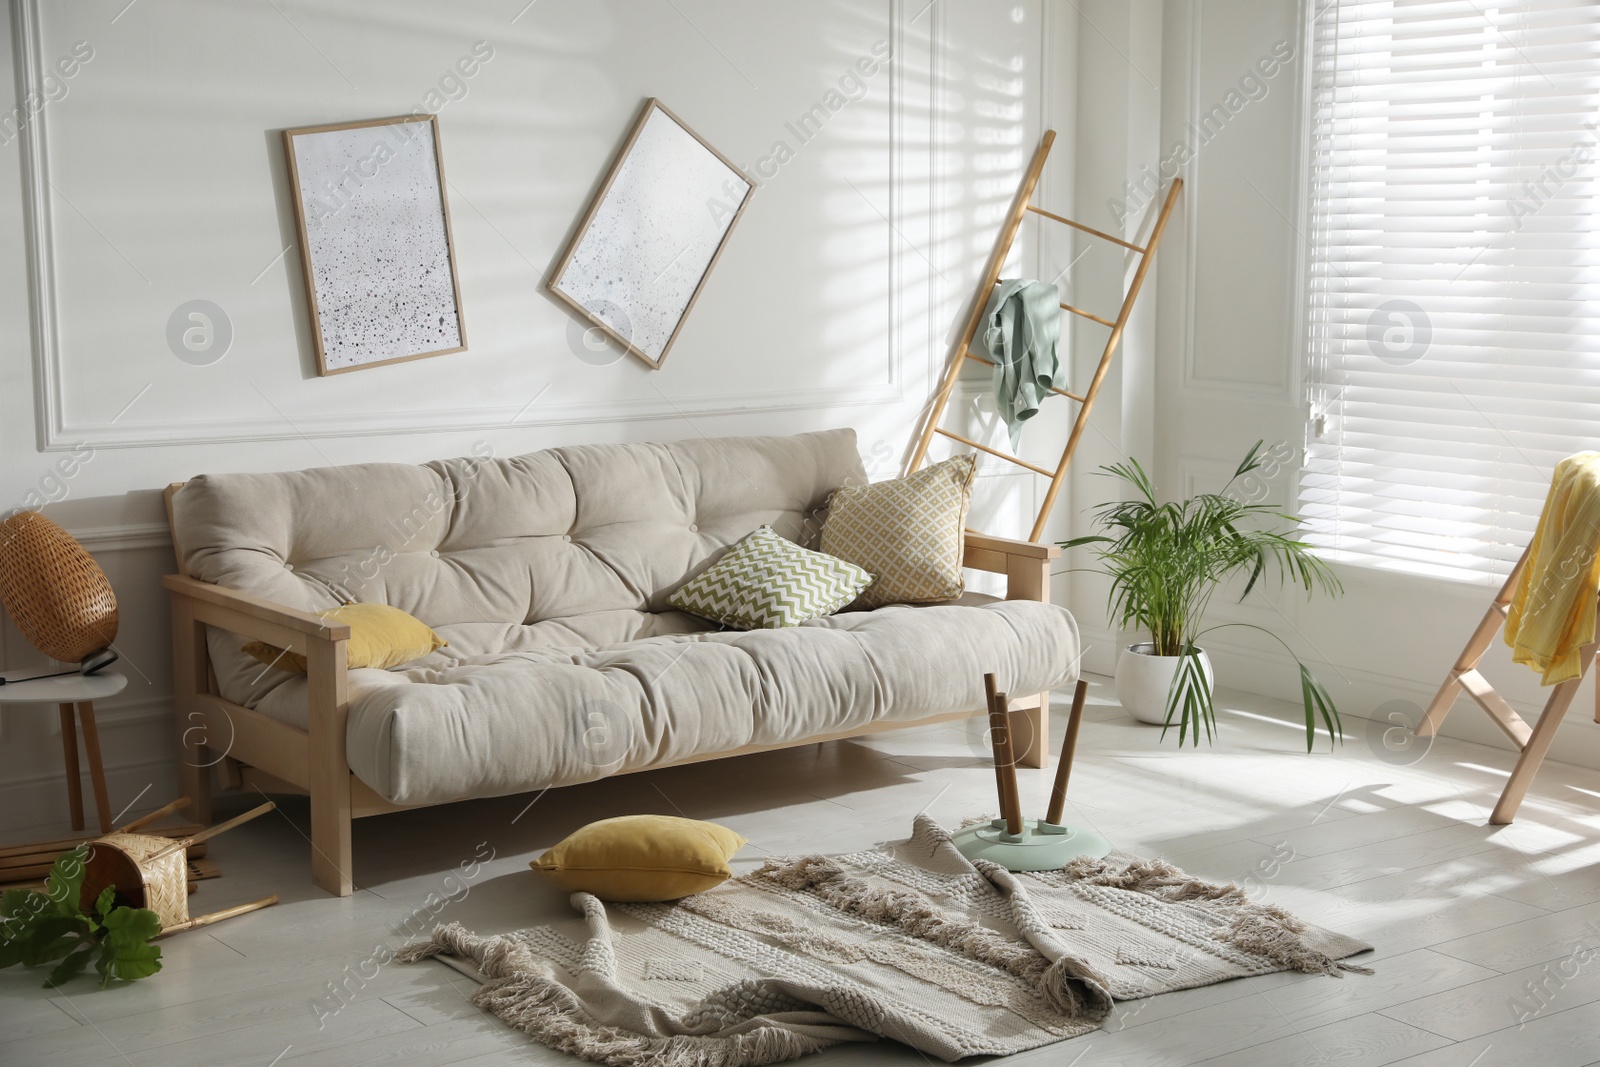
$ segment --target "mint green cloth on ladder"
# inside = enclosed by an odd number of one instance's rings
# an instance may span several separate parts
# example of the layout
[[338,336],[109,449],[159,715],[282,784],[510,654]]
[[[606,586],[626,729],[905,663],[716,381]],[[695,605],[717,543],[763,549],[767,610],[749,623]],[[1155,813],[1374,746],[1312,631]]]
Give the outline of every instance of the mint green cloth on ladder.
[[1051,388],[1065,388],[1065,374],[1057,355],[1060,327],[1060,291],[1056,285],[1025,279],[1001,281],[988,303],[978,339],[984,354],[994,362],[993,385],[998,408],[1009,429],[1012,451],[1019,450],[1022,424],[1035,415]]

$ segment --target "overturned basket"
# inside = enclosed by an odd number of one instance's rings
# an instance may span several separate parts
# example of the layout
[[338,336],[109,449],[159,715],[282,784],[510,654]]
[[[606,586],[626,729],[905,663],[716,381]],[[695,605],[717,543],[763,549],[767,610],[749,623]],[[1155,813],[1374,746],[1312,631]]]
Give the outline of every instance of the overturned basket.
[[[181,840],[131,832],[132,826],[93,840],[86,862],[79,906],[87,913],[107,886],[115,888],[115,904],[148,909],[157,914],[163,936],[209,924],[275,904],[280,898],[275,894],[223,910],[191,918],[189,914],[187,849],[274,809],[275,804],[269,802],[227,821]],[[166,807],[163,812],[174,809],[186,801],[180,801]]]

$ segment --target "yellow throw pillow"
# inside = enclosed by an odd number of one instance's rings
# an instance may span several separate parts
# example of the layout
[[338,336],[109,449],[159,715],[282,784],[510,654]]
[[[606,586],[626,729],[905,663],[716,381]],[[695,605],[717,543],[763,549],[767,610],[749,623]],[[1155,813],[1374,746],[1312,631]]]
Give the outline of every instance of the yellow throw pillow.
[[663,815],[636,815],[600,820],[578,830],[530,864],[566,892],[588,892],[604,900],[620,902],[657,902],[673,900],[711,889],[732,876],[728,862],[748,841],[742,836],[716,824]]
[[900,479],[838,489],[832,495],[819,546],[821,551],[859,566],[877,577],[860,597],[860,603],[873,608],[892,603],[935,603],[955,599],[963,593],[964,530],[975,469],[974,455],[956,456]]
[[[350,625],[351,633],[347,646],[347,666],[352,669],[366,667],[388,669],[415,661],[447,645],[432,629],[406,612],[388,605],[375,603],[356,603],[316,613],[329,621]],[[305,658],[299,654],[256,641],[243,645],[243,651],[266,664],[290,672],[304,674],[307,670]]]

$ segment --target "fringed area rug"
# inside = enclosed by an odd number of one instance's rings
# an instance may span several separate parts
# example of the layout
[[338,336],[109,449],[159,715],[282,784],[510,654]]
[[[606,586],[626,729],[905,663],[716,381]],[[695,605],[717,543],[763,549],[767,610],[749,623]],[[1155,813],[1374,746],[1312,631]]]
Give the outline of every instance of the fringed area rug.
[[771,861],[758,871],[674,904],[605,904],[585,892],[571,897],[588,930],[578,941],[549,926],[479,937],[456,924],[438,927],[431,942],[409,945],[398,957],[408,963],[436,956],[483,983],[472,1001],[548,1046],[593,1061],[630,1067],[741,1067],[785,1061],[844,1042],[891,1038],[946,1061],[1019,1052],[1095,1030],[1114,1002],[1282,970],[1330,975],[1371,970],[1338,961],[1372,946],[1298,921],[1281,909],[1251,902],[1239,888],[1198,882],[1169,864],[1115,854],[1103,860],[1077,859],[1060,871],[1023,875],[965,859],[931,818],[919,816],[909,842],[850,855]]

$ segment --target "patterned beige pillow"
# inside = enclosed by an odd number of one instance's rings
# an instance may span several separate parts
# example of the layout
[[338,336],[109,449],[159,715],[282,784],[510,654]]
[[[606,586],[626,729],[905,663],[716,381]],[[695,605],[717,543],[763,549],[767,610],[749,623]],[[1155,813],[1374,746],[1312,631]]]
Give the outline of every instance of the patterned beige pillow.
[[668,602],[678,609],[742,630],[789,627],[834,613],[853,601],[872,581],[871,574],[854,564],[800,547],[777,534],[769,525],[764,525],[729,549],[719,561],[671,595]]
[[860,486],[845,486],[833,492],[820,543],[821,551],[860,566],[877,577],[861,596],[860,603],[871,608],[893,603],[928,603],[952,600],[964,592],[962,568],[965,524],[975,467],[974,455],[958,456],[899,479]]

